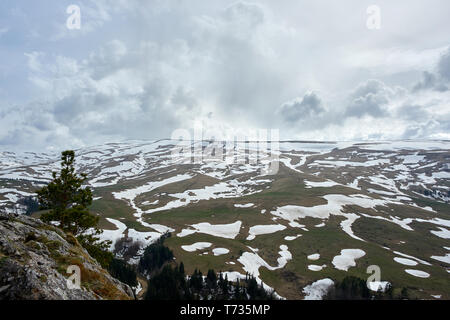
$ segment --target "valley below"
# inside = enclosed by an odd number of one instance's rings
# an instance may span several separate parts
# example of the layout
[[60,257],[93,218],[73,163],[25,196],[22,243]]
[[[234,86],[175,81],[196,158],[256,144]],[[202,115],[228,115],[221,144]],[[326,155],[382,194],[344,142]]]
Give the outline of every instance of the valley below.
[[[278,297],[286,299],[322,299],[328,287],[350,275],[366,280],[371,274],[371,266],[379,266],[380,278],[371,285],[373,291],[382,290],[389,283],[397,294],[406,288],[410,299],[450,299],[450,141],[310,142],[291,141],[278,143],[271,149],[265,144],[263,149],[256,143],[235,142],[231,151],[217,156],[224,146],[218,142],[196,141],[181,148],[177,140],[133,141],[107,144],[75,150],[77,171],[87,174],[87,185],[93,189],[94,199],[90,211],[100,217],[101,239],[115,242],[124,237],[140,243],[143,248],[168,232],[172,235],[164,242],[173,251],[176,261],[182,261],[189,275],[197,268],[205,274],[210,269],[223,272],[230,280],[245,279],[247,273],[252,275],[268,290],[274,289]],[[29,207],[24,199],[35,196],[35,191],[52,179],[51,171],[59,171],[59,155],[48,153],[16,153],[0,150],[0,210],[9,213],[27,214]],[[141,251],[129,261],[138,261]],[[267,166],[277,169],[271,172]]]

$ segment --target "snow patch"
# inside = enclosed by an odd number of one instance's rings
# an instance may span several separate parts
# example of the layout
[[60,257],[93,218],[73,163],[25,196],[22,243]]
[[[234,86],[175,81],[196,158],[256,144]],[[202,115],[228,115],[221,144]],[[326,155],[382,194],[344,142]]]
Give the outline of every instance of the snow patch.
[[385,292],[391,284],[387,281],[372,281],[367,283],[368,287],[371,291],[380,292],[378,291]]
[[245,204],[234,204],[235,207],[240,208],[250,208],[254,206],[254,204],[252,203],[249,203]]
[[312,271],[320,271],[327,266],[325,265],[320,266],[318,265],[308,265],[308,269]]
[[337,269],[345,271],[348,271],[349,268],[352,267],[356,266],[356,259],[358,259],[364,256],[365,254],[364,250],[358,249],[342,249],[340,255],[334,257],[332,263],[335,267]]
[[214,256],[217,256],[229,253],[230,250],[225,248],[215,248],[211,251],[213,251]]
[[427,278],[431,275],[428,273],[423,271],[411,269],[406,269],[405,272],[416,277],[423,278]]
[[122,238],[124,232],[127,228],[127,226],[123,223],[117,220],[110,218],[106,218],[107,221],[115,225],[117,229],[115,230],[102,230],[102,233],[97,237],[99,237],[101,241],[112,241],[110,248],[110,250],[113,250],[115,243],[118,239]]
[[190,245],[185,245],[181,246],[182,249],[189,252],[193,252],[199,250],[205,249],[210,247],[212,244],[208,242],[197,242]]
[[312,254],[307,256],[308,259],[311,260],[316,260],[320,259],[320,254],[316,253],[317,254]]
[[246,240],[252,240],[258,235],[276,233],[274,232],[280,231],[286,229],[286,226],[285,226],[278,224],[274,224],[272,225],[257,225],[250,227],[249,231],[249,235]]
[[234,239],[238,234],[240,230],[242,222],[237,220],[236,222],[229,224],[222,224],[212,225],[209,223],[202,223],[191,225],[192,229],[184,229],[176,235],[179,237],[183,237],[195,233],[202,233],[224,238],[230,239]]
[[446,254],[445,256],[431,256],[432,259],[440,261],[445,263],[450,264],[450,254]]
[[310,285],[307,286],[303,288],[303,291],[305,294],[304,300],[322,300],[323,297],[327,294],[329,290],[334,284],[333,280],[326,278],[314,282]]
[[296,236],[288,236],[284,237],[284,240],[288,241],[292,241],[296,239],[298,239],[296,238],[303,236],[300,234]]
[[329,180],[321,182],[315,182],[304,180],[304,182],[307,188],[322,187],[330,187],[340,185],[340,184],[331,180]]
[[394,257],[394,261],[395,261],[400,264],[408,266],[415,266],[419,263],[415,261],[410,259],[397,257]]

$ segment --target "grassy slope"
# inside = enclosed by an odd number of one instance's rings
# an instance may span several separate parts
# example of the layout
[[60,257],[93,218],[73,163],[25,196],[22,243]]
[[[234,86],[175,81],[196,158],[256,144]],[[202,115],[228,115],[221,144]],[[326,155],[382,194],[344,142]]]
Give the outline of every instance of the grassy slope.
[[[248,246],[260,249],[259,254],[272,266],[277,264],[278,253],[280,244],[286,244],[294,257],[283,269],[272,271],[260,267],[261,278],[269,285],[276,288],[278,293],[288,298],[294,299],[303,297],[302,288],[313,281],[327,277],[338,281],[347,275],[354,275],[365,279],[370,275],[366,273],[367,266],[374,264],[381,266],[382,279],[392,282],[396,288],[409,287],[412,297],[429,298],[431,294],[442,294],[444,298],[450,298],[450,286],[448,274],[441,263],[430,259],[430,255],[444,255],[446,242],[430,233],[429,229],[437,229],[431,225],[422,223],[412,223],[415,232],[405,230],[394,224],[374,219],[360,218],[353,225],[353,232],[368,242],[363,242],[353,239],[343,232],[339,225],[342,218],[333,216],[328,220],[325,227],[319,228],[313,227],[322,220],[309,218],[300,220],[310,231],[290,228],[268,235],[260,235],[251,241],[244,240],[248,234],[248,228],[253,225],[279,223],[288,226],[286,221],[281,220],[273,221],[269,211],[278,206],[291,205],[314,206],[327,203],[322,197],[327,194],[351,194],[364,192],[341,186],[329,188],[304,188],[303,179],[313,180],[310,175],[294,173],[281,165],[279,174],[275,176],[270,188],[258,193],[239,198],[221,199],[192,203],[187,206],[166,211],[157,212],[144,216],[146,222],[168,225],[177,230],[165,243],[173,250],[178,261],[184,261],[188,274],[197,268],[206,273],[208,269],[212,268],[218,271],[242,271],[241,266],[237,259],[243,251],[249,251]],[[91,209],[95,212],[101,212],[101,226],[109,229],[113,226],[103,218],[108,217],[120,220],[129,227],[141,231],[149,231],[138,223],[127,203],[113,198],[110,192],[126,189],[140,184],[136,182],[116,186],[96,189],[96,196],[103,196],[100,200],[94,202]],[[208,222],[215,224],[232,223],[238,220],[243,222],[242,229],[236,239],[231,240],[198,233],[181,238],[174,235],[193,223]],[[136,199],[137,203],[160,199],[158,206],[172,199],[160,193],[172,193],[214,184],[216,180],[201,176],[191,181],[184,181],[178,184],[171,184],[142,195]],[[408,206],[391,206],[387,208],[378,208],[380,213],[394,215],[401,218],[416,217],[426,219],[449,214],[448,205],[440,205],[432,201],[420,200],[416,202],[422,206],[431,206],[439,212],[436,214]],[[357,261],[357,266],[352,268],[347,272],[336,270],[330,261],[345,248],[359,248],[365,251],[367,255]],[[394,253],[381,247],[386,246],[431,262],[433,266],[406,267],[394,262]],[[181,249],[181,245],[188,245],[200,241],[212,242],[213,246],[202,251],[188,252]],[[411,276],[404,272],[406,268],[423,270],[431,274],[431,278],[423,279]],[[225,247],[231,251],[226,255],[214,256],[211,251],[214,247]],[[363,212],[369,214],[375,214],[373,210],[356,207],[347,207],[346,212]],[[316,272],[306,269],[309,264],[328,265],[322,271]],[[258,206],[251,208],[236,208],[233,204],[253,202]],[[321,258],[317,261],[308,261],[306,256],[313,253],[321,253]],[[302,234],[300,238],[293,241],[285,241],[284,236]],[[266,214],[261,214],[261,209],[267,209]],[[225,263],[234,261],[235,265]],[[207,255],[199,254],[208,251]],[[403,246],[400,241],[406,242]]]

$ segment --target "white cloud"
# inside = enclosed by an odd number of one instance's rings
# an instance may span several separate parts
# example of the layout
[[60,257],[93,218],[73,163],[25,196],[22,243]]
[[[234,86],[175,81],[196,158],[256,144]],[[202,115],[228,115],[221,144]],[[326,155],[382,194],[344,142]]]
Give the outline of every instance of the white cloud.
[[[196,120],[202,121],[210,130],[245,132],[258,128],[279,128],[282,139],[334,140],[421,137],[444,137],[449,130],[449,62],[447,29],[448,19],[442,12],[449,6],[447,1],[432,0],[435,7],[416,1],[381,2],[383,27],[379,32],[369,31],[365,25],[365,3],[351,0],[348,4],[329,3],[327,9],[314,2],[300,4],[294,1],[275,5],[272,1],[239,2],[197,0],[188,2],[170,1],[98,1],[80,0],[82,12],[82,30],[78,33],[65,29],[65,2],[54,7],[55,19],[32,21],[43,14],[41,7],[21,8],[23,23],[35,23],[34,36],[29,36],[29,27],[22,35],[17,27],[12,28],[21,42],[30,44],[17,49],[14,43],[4,45],[21,51],[21,61],[16,61],[16,55],[7,56],[12,65],[25,65],[23,70],[14,70],[15,79],[2,82],[1,98],[0,113],[0,144],[8,148],[41,148],[77,146],[114,140],[169,137],[175,128],[191,129]],[[8,96],[8,90],[21,87],[25,89],[20,99]],[[396,17],[397,28],[393,28],[391,20],[394,12],[403,12],[402,17]],[[432,35],[426,30],[438,25]]]

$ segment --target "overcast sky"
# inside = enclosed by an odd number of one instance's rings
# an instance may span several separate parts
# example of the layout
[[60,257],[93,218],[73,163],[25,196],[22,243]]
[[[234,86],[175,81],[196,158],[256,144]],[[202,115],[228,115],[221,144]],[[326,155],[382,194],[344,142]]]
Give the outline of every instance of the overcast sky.
[[[128,139],[154,139],[170,137],[175,128],[192,129],[195,121],[216,132],[246,132],[253,129],[280,129],[280,139],[331,140],[391,139],[450,139],[450,25],[448,0],[409,0],[277,1],[163,0],[159,1],[141,0],[57,0],[1,0],[0,8],[0,150],[59,150]],[[81,10],[81,29],[67,29],[67,6],[77,4]],[[367,24],[369,4],[380,7],[381,29],[368,29]]]

